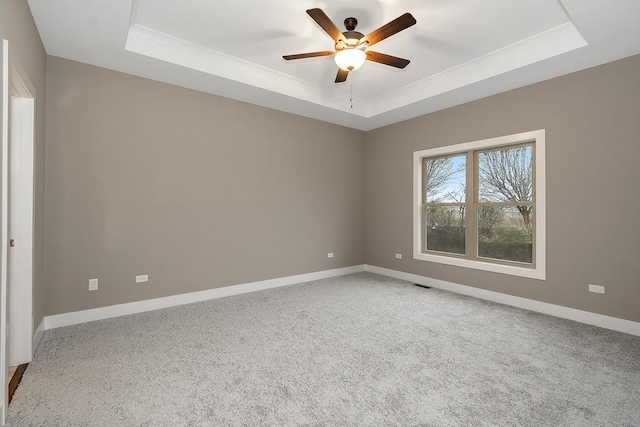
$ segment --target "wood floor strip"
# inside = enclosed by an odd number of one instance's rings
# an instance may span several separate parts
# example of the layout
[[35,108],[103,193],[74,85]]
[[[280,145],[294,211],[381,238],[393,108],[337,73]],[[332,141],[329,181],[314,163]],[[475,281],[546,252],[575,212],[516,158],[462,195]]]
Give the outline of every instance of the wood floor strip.
[[28,365],[29,364],[23,364],[18,366],[11,379],[9,385],[9,389],[8,402],[10,403],[15,392]]

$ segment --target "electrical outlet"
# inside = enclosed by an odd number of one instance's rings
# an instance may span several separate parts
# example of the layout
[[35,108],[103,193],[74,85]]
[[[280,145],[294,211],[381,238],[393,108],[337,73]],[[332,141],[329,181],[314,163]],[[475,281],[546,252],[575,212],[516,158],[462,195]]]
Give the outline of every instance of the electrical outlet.
[[395,256],[396,259],[402,259],[402,254],[398,253],[396,253]]
[[328,253],[327,256],[327,258],[333,258],[334,256],[334,254],[332,253]]
[[96,278],[94,279],[89,279],[89,283],[88,290],[91,291],[98,290],[98,279]]
[[600,285],[597,285],[589,284],[589,292],[597,293],[601,294],[605,294],[605,287]]
[[149,278],[148,279],[148,275],[137,275],[135,279],[136,283],[148,282]]

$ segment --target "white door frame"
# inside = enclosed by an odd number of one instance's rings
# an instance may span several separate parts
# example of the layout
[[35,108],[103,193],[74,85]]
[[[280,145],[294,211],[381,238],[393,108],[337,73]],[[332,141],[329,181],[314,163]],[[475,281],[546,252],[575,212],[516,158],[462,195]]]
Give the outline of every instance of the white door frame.
[[9,248],[8,271],[8,360],[8,366],[15,366],[32,361],[33,325],[33,276],[34,174],[34,155],[35,91],[28,78],[16,61],[11,61],[11,84],[9,151],[9,209],[8,238],[15,241],[15,246]]
[[[25,351],[29,362],[32,356],[33,314],[33,262],[34,212],[33,208],[34,182],[35,90],[28,77],[14,56],[9,54],[9,41],[3,39],[0,49],[2,98],[0,104],[1,127],[0,200],[0,423],[4,426],[8,403],[7,370],[9,361],[24,360]],[[12,238],[16,239],[16,251],[9,257],[9,241]],[[19,195],[16,199],[9,199],[10,189]],[[10,187],[11,179],[16,179],[17,186]],[[10,150],[15,144],[14,155],[10,157]],[[17,221],[9,222],[12,214]],[[9,237],[10,230],[16,237]],[[7,329],[10,322],[12,329]],[[12,354],[7,354],[10,347]],[[12,90],[15,95],[12,100]],[[9,334],[11,341],[7,340]]]
[[1,154],[0,178],[1,182],[0,211],[0,386],[0,417],[1,425],[5,424],[6,409],[8,405],[8,390],[5,386],[7,382],[7,306],[7,274],[8,258],[7,254],[8,242],[8,157],[9,135],[9,100],[10,96],[9,77],[9,45],[7,40],[3,40],[1,50],[2,61],[1,84],[2,99],[0,103],[1,107]]

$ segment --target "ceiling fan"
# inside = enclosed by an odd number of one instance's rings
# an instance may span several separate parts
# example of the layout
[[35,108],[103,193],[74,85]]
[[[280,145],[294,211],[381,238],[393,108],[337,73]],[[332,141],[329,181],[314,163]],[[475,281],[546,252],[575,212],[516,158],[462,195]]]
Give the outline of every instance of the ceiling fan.
[[335,40],[335,51],[327,51],[313,52],[282,56],[286,60],[290,60],[335,55],[335,61],[339,67],[335,83],[345,82],[349,72],[358,68],[367,60],[403,69],[409,64],[409,60],[372,51],[365,50],[369,47],[415,24],[416,20],[410,13],[406,13],[368,34],[366,36],[355,30],[357,23],[356,18],[350,17],[346,18],[344,22],[347,31],[343,33],[320,8],[314,8],[306,11],[309,16]]

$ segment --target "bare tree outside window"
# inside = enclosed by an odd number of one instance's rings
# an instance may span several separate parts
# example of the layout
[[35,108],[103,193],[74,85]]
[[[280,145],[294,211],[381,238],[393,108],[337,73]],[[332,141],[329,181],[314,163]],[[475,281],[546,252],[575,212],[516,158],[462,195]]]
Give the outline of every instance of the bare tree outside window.
[[[489,202],[531,202],[533,198],[533,163],[532,148],[528,146],[509,148],[510,149],[483,152],[478,155],[480,181],[479,189],[480,201]],[[518,205],[516,207],[522,216],[525,227],[531,227],[531,215],[533,207],[529,205]]]
[[477,211],[478,229],[478,256],[482,257],[532,263],[532,240],[533,226],[532,222],[534,182],[533,169],[533,146],[523,145],[509,148],[478,152],[478,197],[480,204]]
[[425,249],[434,251],[458,254],[465,254],[465,232],[464,228],[465,222],[464,216],[466,205],[465,201],[466,197],[464,190],[466,175],[466,154],[427,159],[424,164],[425,176],[425,200],[429,205],[424,212],[424,218],[426,233]]
[[545,130],[533,131],[447,146],[441,146],[414,152],[414,259],[540,279],[544,279],[546,263],[545,246],[546,215],[545,208]]
[[503,207],[493,206],[484,206],[483,209],[479,209],[477,214],[478,230],[479,235],[486,238],[493,238],[495,234],[495,226],[501,222],[505,216]]
[[[467,255],[466,239],[467,215],[472,213],[471,222],[475,228],[476,247],[471,250],[472,256],[480,258],[532,263],[533,213],[534,209],[533,144],[519,145],[441,157],[428,158],[424,160],[425,192],[423,218],[426,232],[424,246],[425,250],[445,253]],[[467,186],[466,163],[472,161],[478,182],[472,191]]]
[[460,204],[458,207],[459,225],[460,229],[464,228],[465,215],[466,203],[465,205],[466,195],[466,184],[459,183],[459,189],[450,190],[447,194],[447,198],[456,202]]
[[[431,159],[427,160],[425,166],[426,193],[428,202],[440,202],[448,196],[450,192],[450,188],[454,185],[457,175],[464,171],[465,163],[455,162],[453,157]],[[465,158],[461,156],[456,156],[459,158]]]

